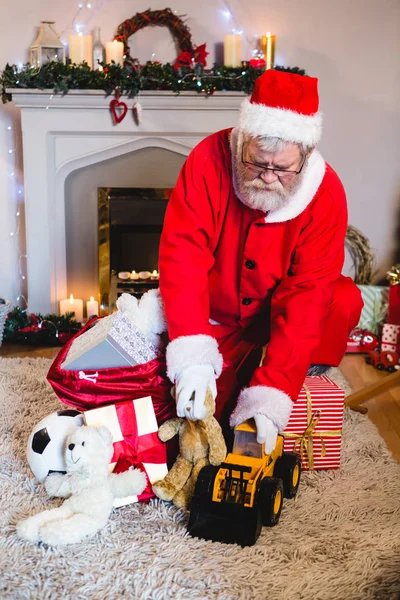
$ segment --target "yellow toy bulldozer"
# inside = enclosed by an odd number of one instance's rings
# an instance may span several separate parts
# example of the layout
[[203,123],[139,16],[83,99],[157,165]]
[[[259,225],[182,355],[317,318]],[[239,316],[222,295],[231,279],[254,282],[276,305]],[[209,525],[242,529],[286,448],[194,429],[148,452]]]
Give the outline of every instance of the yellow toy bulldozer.
[[283,453],[283,437],[278,435],[276,447],[270,454],[265,454],[264,445],[257,442],[257,433],[254,420],[252,419],[236,427],[233,450],[219,467],[207,466],[200,471],[191,505],[188,532],[193,536],[209,540],[238,544],[243,546],[254,545],[260,534],[262,525],[273,526],[278,523],[282,507],[283,498],[293,498],[296,494],[300,483],[301,463],[298,453]]

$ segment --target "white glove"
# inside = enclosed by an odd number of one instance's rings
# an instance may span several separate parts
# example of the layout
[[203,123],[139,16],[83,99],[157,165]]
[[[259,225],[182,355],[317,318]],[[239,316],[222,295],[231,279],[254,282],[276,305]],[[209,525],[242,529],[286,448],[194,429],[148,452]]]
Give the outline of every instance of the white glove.
[[278,432],[278,428],[273,421],[261,413],[257,413],[254,417],[257,430],[257,442],[264,445],[265,453],[267,454],[271,453],[274,449],[276,445],[277,438]]
[[207,390],[209,387],[215,400],[217,394],[216,379],[214,368],[207,364],[186,367],[177,378],[175,383],[176,387],[177,413],[177,417],[185,417],[193,421],[205,419],[206,411],[204,404]]

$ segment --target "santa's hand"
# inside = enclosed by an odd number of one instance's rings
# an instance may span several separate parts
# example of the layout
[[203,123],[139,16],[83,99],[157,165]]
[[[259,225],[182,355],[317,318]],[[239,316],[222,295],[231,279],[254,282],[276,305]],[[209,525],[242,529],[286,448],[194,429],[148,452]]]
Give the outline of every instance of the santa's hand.
[[176,387],[177,413],[177,417],[185,417],[193,421],[205,419],[206,411],[204,404],[207,390],[209,387],[215,400],[217,394],[216,379],[214,368],[208,364],[187,366],[178,376],[175,383]]
[[277,438],[278,432],[278,428],[273,421],[264,415],[260,413],[256,413],[254,417],[255,422],[257,430],[257,442],[264,445],[265,453],[267,454],[271,453],[274,449],[276,445]]

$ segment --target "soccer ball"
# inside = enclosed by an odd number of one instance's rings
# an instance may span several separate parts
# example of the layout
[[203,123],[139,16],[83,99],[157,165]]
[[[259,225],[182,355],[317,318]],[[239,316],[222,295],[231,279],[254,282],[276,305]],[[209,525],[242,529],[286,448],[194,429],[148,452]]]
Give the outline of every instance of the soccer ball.
[[83,415],[79,411],[71,409],[67,409],[54,412],[42,419],[33,429],[29,437],[27,445],[27,457],[28,463],[35,477],[42,483],[46,476],[54,472],[65,473],[66,471],[64,454],[66,438],[78,427],[83,426]]

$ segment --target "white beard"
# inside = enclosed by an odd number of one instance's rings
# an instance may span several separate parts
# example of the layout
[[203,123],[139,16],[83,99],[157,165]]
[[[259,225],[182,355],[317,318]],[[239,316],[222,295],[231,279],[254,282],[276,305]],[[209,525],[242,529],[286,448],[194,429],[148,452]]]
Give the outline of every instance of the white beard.
[[289,204],[298,189],[302,183],[306,165],[304,165],[302,173],[298,176],[292,176],[295,178],[293,184],[290,189],[285,189],[279,180],[268,184],[259,178],[251,179],[248,178],[248,172],[241,161],[241,155],[243,140],[244,139],[240,131],[238,137],[231,140],[233,180],[235,190],[242,203],[252,209],[259,210],[264,212],[275,211]]

